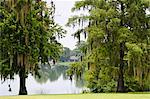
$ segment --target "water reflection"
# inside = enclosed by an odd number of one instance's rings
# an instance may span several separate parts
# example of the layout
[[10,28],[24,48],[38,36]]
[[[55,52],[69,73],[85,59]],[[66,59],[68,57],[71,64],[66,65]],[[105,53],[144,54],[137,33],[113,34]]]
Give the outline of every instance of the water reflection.
[[[26,85],[28,92],[29,95],[36,94],[68,94],[81,93],[84,88],[84,81],[82,80],[77,80],[76,82],[76,78],[73,79],[72,82],[69,79],[66,74],[66,70],[69,68],[66,66],[54,66],[50,67],[49,65],[41,65],[41,70],[39,70],[40,78],[33,76],[30,73],[26,81]],[[16,75],[13,81],[7,80],[2,84],[2,82],[0,79],[0,94],[1,96],[6,95],[18,95],[19,89],[19,77],[20,76]],[[9,92],[9,85],[10,83],[11,91],[12,92]]]
[[75,80],[75,83],[76,87],[81,88],[83,88],[85,85],[85,81],[83,79],[82,77],[80,80],[73,79]]
[[68,66],[63,66],[57,65],[50,67],[52,66],[46,65],[41,65],[40,68],[39,72],[40,78],[36,76],[35,75],[35,79],[38,83],[43,84],[47,82],[49,79],[50,82],[54,82],[54,81],[58,80],[61,75],[63,76],[63,80],[67,80],[68,78],[66,74],[66,70],[68,69]]

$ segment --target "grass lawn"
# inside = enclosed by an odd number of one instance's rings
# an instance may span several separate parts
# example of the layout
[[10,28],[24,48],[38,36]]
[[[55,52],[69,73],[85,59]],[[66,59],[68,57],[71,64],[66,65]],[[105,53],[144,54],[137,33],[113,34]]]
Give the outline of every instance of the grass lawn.
[[60,62],[56,64],[59,65],[70,66],[70,64],[74,63],[72,62]]
[[130,94],[80,94],[74,95],[76,94],[64,95],[39,95],[23,96],[1,96],[0,99],[150,99],[150,94],[132,94],[128,93]]

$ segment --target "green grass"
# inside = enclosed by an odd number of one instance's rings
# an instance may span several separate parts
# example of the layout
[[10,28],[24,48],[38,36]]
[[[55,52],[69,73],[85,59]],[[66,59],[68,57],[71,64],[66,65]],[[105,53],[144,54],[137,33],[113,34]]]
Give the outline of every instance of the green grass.
[[60,62],[56,64],[59,65],[70,66],[71,63],[74,63],[72,62]]
[[0,99],[150,99],[150,94],[130,94],[132,93],[128,94],[117,94],[113,93],[115,94],[79,94],[75,95],[77,94],[63,95],[39,95],[23,96],[1,96]]

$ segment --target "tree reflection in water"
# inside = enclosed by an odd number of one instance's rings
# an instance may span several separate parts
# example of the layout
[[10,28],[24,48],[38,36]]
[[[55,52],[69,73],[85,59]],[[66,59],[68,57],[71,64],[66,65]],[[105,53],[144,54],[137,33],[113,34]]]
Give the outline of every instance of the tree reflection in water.
[[[68,66],[59,66],[61,65],[55,66],[51,66],[51,67],[48,65],[44,65],[40,67],[41,69],[39,70],[40,78],[37,76],[30,74],[28,75],[27,82],[27,88],[29,95],[36,94],[66,94],[71,93],[69,94],[77,93],[81,93],[86,87],[82,86],[84,85],[84,80],[78,79],[78,81],[76,77],[73,77],[72,83],[71,81],[67,75],[66,70],[67,72]],[[2,84],[2,80],[0,80],[1,84],[0,85],[0,96],[3,95],[18,95],[19,83],[19,76],[17,75],[15,75],[13,81],[7,80]],[[10,90],[9,87],[11,88]],[[10,84],[10,86],[8,85]]]
[[38,76],[34,75],[35,79],[38,83],[43,84],[47,82],[49,80],[51,82],[58,80],[58,79],[62,74],[63,76],[63,78],[67,79],[65,71],[69,68],[66,66],[62,66],[54,65],[56,66],[51,66],[47,64],[43,65],[40,65],[40,70],[38,71],[40,76],[41,77],[36,77]]
[[[47,64],[43,65],[41,65],[40,68],[39,72],[40,78],[36,76],[35,75],[35,79],[38,83],[43,84],[44,84],[48,81],[53,82],[58,80],[61,75],[63,76],[63,80],[68,80],[69,78],[66,73],[66,71],[68,68],[68,66],[60,65],[51,66]],[[76,77],[74,77],[75,82],[74,80],[74,82],[76,86],[76,87],[81,88],[84,86],[84,82],[83,77],[79,80],[76,79]]]

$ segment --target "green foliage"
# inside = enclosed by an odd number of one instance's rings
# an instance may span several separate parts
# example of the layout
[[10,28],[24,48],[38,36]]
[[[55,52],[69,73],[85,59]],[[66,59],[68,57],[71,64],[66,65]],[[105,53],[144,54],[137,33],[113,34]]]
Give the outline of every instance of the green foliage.
[[81,78],[84,71],[84,65],[79,62],[76,62],[72,63],[67,72],[67,75],[71,77],[70,78],[71,80],[74,74],[77,78],[78,79],[80,79]]
[[[62,27],[55,23],[54,20],[54,15],[55,9],[53,4],[49,7],[48,8],[46,2],[42,1],[40,2],[36,2],[33,0],[7,0],[9,1],[1,2],[1,3],[0,9],[1,7],[0,14],[2,17],[0,20],[0,25],[1,29],[0,34],[0,61],[2,61],[1,65],[0,63],[1,72],[0,70],[1,76],[1,77],[6,78],[12,78],[14,74],[18,74],[19,70],[20,71],[21,67],[25,67],[26,71],[27,74],[31,72],[36,73],[38,69],[38,65],[39,63],[43,64],[48,63],[48,58],[55,60],[59,58],[62,47],[60,43],[57,42],[56,37],[62,38],[66,31],[62,29]],[[3,62],[5,59],[7,61]]]
[[[89,24],[84,29],[84,27],[73,34],[80,40],[80,36],[84,31],[87,35],[86,49],[86,53],[84,56],[83,61],[77,64],[80,68],[82,63],[85,65],[85,69],[84,74],[86,79],[88,88],[90,88],[92,92],[108,92],[115,91],[118,87],[116,82],[120,83],[119,82],[120,76],[123,82],[124,79],[125,89],[128,91],[140,91],[149,90],[149,84],[145,79],[149,80],[149,74],[150,66],[149,62],[150,58],[149,47],[149,22],[150,18],[147,12],[150,6],[150,2],[146,0],[84,0],[82,1],[78,1],[73,8],[72,11],[77,11],[82,9],[89,11],[89,15],[74,16],[68,20],[68,25],[71,26],[79,25],[84,22]],[[71,74],[74,74],[76,69],[72,69]],[[84,19],[83,16],[87,16]],[[77,68],[77,66],[73,66]]]
[[125,85],[126,85],[128,91],[136,92],[136,91],[141,89],[141,87],[139,83],[135,78],[131,77],[127,77],[125,81]]

